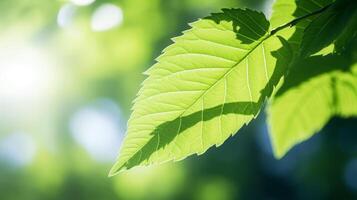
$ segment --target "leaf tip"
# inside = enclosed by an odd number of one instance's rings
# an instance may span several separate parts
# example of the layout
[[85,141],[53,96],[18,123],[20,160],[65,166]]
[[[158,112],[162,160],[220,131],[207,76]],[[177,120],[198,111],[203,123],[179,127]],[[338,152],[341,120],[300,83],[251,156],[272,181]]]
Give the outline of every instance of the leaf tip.
[[125,165],[121,164],[118,161],[117,164],[116,162],[110,170],[108,174],[108,176],[109,178],[117,175],[122,172],[126,170],[126,169]]
[[285,151],[280,150],[276,148],[273,148],[273,154],[274,158],[278,160],[282,159],[285,155],[286,154]]
[[117,168],[115,164],[110,170],[108,174],[109,179],[110,178],[118,174],[119,173]]

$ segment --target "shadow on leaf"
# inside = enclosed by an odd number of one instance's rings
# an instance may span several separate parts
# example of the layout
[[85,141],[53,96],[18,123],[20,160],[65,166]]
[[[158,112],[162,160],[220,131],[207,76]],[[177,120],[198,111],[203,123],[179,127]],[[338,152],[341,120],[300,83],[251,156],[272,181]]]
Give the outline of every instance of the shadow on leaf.
[[236,34],[237,39],[243,43],[241,44],[250,44],[260,39],[267,34],[270,24],[266,19],[263,13],[255,11],[248,9],[242,10],[244,9],[223,9],[221,13],[215,13],[205,19],[211,20],[218,24],[222,21],[232,22],[233,26],[233,29]]
[[323,75],[329,73],[329,72],[338,70],[343,71],[347,71],[351,65],[349,59],[341,55],[334,54],[330,54],[325,56],[320,55],[307,58],[304,59],[302,58],[296,61],[292,67],[283,85],[274,97],[278,97],[282,95],[286,92],[300,85],[305,83],[311,79],[315,77]]

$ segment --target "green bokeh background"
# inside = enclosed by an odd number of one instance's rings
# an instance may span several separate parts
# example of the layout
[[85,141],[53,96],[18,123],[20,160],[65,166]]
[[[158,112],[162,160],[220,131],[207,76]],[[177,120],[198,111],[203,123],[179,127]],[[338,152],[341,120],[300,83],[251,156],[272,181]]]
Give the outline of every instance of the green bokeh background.
[[[79,6],[70,1],[62,0],[0,0],[0,74],[6,74],[0,77],[0,114],[0,200],[18,200],[87,199],[161,200],[172,199],[220,200],[247,199],[357,199],[357,119],[334,119],[314,138],[296,147],[282,160],[275,160],[272,154],[264,114],[218,149],[213,148],[201,157],[194,156],[182,162],[147,168],[139,168],[108,179],[107,174],[114,161],[125,131],[125,125],[130,113],[131,103],[144,78],[142,72],[152,65],[162,49],[171,43],[170,39],[190,27],[186,24],[226,7],[247,7],[263,11],[268,17],[272,1],[253,0],[97,0],[87,6]],[[123,13],[123,22],[105,31],[95,31],[90,26],[97,8],[108,4],[117,6]],[[59,26],[59,14],[66,6],[72,9],[73,13],[67,13],[65,25]],[[16,71],[6,78],[14,65]],[[45,66],[38,69],[37,65]]]

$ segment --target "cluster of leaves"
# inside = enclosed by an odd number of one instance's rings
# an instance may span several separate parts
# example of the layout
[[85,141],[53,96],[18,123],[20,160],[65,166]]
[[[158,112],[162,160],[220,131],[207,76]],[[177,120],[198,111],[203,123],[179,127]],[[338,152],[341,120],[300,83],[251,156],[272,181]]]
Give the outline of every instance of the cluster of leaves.
[[190,24],[192,28],[179,37],[173,39],[174,43],[165,49],[155,64],[145,74],[149,76],[143,83],[134,104],[132,114],[129,120],[127,134],[121,149],[118,160],[112,169],[110,175],[135,167],[180,160],[192,154],[202,154],[213,145],[218,146],[257,116],[267,101],[267,113],[274,153],[278,158],[283,156],[288,150],[298,143],[307,139],[319,130],[334,116],[348,117],[357,115],[357,5],[351,0],[277,0],[273,7],[273,13],[269,22],[262,13],[247,9],[224,9],[220,12]]

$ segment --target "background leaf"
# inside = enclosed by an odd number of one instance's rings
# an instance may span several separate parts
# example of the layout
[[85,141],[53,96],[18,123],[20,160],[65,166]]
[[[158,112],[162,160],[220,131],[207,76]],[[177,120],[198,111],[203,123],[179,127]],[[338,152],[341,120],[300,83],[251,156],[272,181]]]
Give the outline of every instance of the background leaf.
[[330,54],[326,56],[315,56],[301,60],[295,64],[283,85],[269,105],[268,110],[268,119],[271,131],[270,132],[274,152],[276,157],[280,158],[295,145],[309,138],[318,131],[334,116],[340,116],[344,117],[357,116],[357,106],[355,102],[357,102],[357,78],[355,70],[356,64],[352,67],[348,58],[344,56]]
[[264,101],[272,92],[273,88],[285,73],[291,57],[291,52],[286,42],[276,35],[270,36],[268,30],[269,24],[263,14],[251,10],[231,9],[226,9],[219,13],[191,24],[192,29],[185,32],[183,36],[174,39],[175,43],[164,50],[163,55],[158,58],[158,63],[145,73],[150,76],[144,82],[133,107],[133,112],[129,121],[127,135],[121,149],[118,160],[109,174],[113,175],[119,171],[131,168],[135,166],[160,163],[172,160],[180,160],[195,153],[202,154],[210,147],[214,145],[221,145],[225,140],[257,115]]

